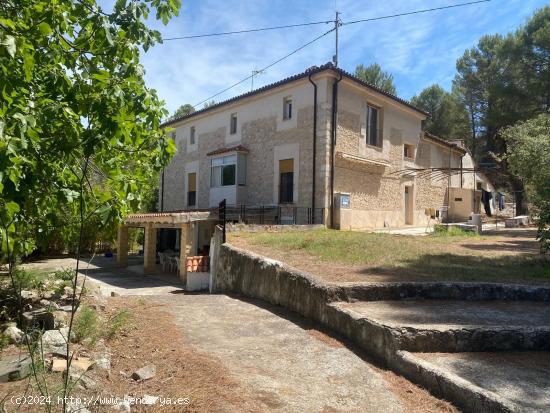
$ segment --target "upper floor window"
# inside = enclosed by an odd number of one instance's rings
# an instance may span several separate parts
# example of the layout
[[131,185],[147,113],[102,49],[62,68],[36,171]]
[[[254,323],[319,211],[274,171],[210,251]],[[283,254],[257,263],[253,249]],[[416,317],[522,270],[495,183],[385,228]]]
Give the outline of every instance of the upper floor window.
[[192,207],[196,206],[196,173],[190,173],[188,174],[187,195],[187,206],[189,207],[194,206]]
[[237,154],[233,154],[211,159],[211,187],[232,186],[236,184],[241,185],[245,185],[246,181],[246,155],[241,153]]
[[367,106],[366,121],[367,126],[366,129],[366,144],[374,146],[383,146],[380,138],[381,133],[380,132],[379,108],[369,105]]
[[403,149],[403,155],[405,159],[412,160],[414,159],[414,146],[411,144],[404,144]]
[[290,97],[285,97],[283,101],[283,120],[288,120],[292,118],[292,98]]
[[191,126],[190,131],[190,135],[189,142],[190,140],[190,145],[194,145],[195,143],[195,126]]
[[237,132],[237,115],[236,113],[232,113],[230,119],[230,134],[236,134]]

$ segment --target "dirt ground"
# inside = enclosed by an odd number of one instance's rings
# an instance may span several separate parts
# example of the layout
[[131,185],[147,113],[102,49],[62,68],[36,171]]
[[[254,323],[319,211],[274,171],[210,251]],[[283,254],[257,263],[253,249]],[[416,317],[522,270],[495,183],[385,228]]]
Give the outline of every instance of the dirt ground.
[[[485,230],[482,237],[459,237],[442,245],[426,246],[420,247],[416,261],[402,265],[397,265],[355,264],[334,259],[324,259],[300,248],[289,250],[259,242],[254,234],[244,236],[238,232],[228,233],[228,242],[235,246],[285,263],[290,266],[315,276],[326,282],[333,283],[364,282],[446,281],[470,281],[540,283],[550,282],[550,260],[546,260],[546,270],[541,270],[540,266],[545,264],[538,264],[537,273],[544,272],[544,276],[531,277],[521,270],[526,268],[523,263],[530,265],[530,258],[539,259],[539,244],[536,238],[536,228]],[[426,238],[407,235],[390,235],[410,244],[412,239],[420,245],[426,242]],[[395,255],[397,251],[387,250],[387,256]],[[499,271],[503,272],[505,276],[500,277]]]

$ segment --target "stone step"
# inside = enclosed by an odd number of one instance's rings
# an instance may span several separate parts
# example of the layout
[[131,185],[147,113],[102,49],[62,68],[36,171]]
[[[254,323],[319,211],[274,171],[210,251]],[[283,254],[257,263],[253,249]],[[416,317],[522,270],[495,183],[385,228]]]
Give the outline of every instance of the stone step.
[[550,352],[486,352],[464,353],[414,353],[399,351],[393,363],[393,368],[410,379],[420,384],[438,396],[451,401],[466,412],[524,412],[529,413],[550,411]]
[[346,302],[337,302],[329,304],[329,314],[336,318],[330,324],[337,327],[341,322],[340,332],[349,336],[385,360],[392,351],[403,350],[418,352],[454,352],[477,351],[534,350],[550,350],[550,302],[433,300],[394,300],[396,301]]

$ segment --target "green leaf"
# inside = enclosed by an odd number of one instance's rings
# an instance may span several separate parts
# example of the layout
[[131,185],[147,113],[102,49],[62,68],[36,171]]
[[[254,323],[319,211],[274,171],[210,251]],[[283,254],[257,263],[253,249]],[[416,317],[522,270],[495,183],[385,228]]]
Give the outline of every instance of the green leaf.
[[15,38],[10,35],[6,35],[2,40],[1,44],[6,47],[6,48],[8,52],[12,58],[15,56],[16,49]]
[[46,36],[53,32],[53,31],[51,27],[48,23],[44,22],[41,22],[38,27],[41,34],[45,36]]

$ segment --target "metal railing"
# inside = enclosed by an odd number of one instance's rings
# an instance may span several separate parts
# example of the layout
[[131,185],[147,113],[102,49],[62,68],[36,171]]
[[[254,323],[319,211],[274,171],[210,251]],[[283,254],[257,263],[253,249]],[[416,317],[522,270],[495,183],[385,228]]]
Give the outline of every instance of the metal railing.
[[219,218],[220,224],[224,230],[224,238],[225,236],[225,222],[239,222],[247,224],[268,225],[301,225],[324,224],[325,213],[324,208],[319,208],[303,207],[291,205],[226,205],[225,200],[219,203]]

